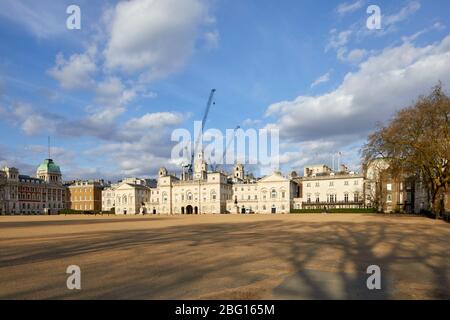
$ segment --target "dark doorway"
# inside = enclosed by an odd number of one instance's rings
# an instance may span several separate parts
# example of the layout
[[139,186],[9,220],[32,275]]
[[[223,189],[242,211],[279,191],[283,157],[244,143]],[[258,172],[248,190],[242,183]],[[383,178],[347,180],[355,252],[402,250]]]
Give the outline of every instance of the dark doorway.
[[198,214],[198,207],[195,207],[195,214]]
[[186,214],[193,214],[193,207],[190,205],[189,204],[186,208]]
[[242,207],[241,209],[241,213],[244,214],[246,213],[245,207]]
[[153,214],[156,214],[157,213],[156,210],[157,209],[153,209]]
[[272,207],[271,209],[271,213],[274,214],[276,213],[276,207]]
[[185,209],[183,206],[181,209],[181,214],[185,214]]

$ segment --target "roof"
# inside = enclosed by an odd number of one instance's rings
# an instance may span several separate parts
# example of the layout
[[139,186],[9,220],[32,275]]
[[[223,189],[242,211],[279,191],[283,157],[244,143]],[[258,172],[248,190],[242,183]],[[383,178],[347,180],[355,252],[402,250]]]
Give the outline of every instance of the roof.
[[37,170],[39,172],[53,173],[57,174],[61,174],[60,167],[54,163],[55,162],[51,159],[47,159],[42,163],[40,164]]
[[36,183],[44,183],[44,180],[38,178],[27,176],[29,175],[19,175],[19,180],[22,181],[28,181]]

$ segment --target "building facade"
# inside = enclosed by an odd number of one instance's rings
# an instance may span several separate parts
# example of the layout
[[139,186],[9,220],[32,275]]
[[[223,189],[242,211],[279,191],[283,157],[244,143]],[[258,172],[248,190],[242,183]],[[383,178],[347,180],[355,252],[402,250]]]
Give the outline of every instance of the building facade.
[[56,214],[60,211],[65,208],[66,190],[62,183],[62,177],[60,169],[51,159],[46,159],[37,169],[35,178],[25,175],[20,175],[18,169],[10,167],[6,167],[0,170],[2,172],[1,177],[3,187],[1,192],[3,200],[0,200],[3,204],[0,212],[3,214]]
[[150,189],[147,185],[145,180],[141,179],[126,179],[120,183],[114,190],[115,201],[114,202],[114,210],[116,214],[130,215],[137,214],[146,214],[145,202],[149,201],[150,197]]
[[72,210],[81,211],[102,211],[102,190],[104,185],[103,181],[92,180],[88,180],[84,181],[80,180],[81,181],[76,181],[66,184],[67,190],[67,208]]
[[173,174],[169,174],[165,167],[159,170],[157,186],[150,189],[150,199],[145,204],[144,211],[151,214],[189,214],[262,213],[289,213],[299,188],[296,183],[290,179],[282,176],[280,172],[276,172],[261,179],[257,179],[245,174],[244,166],[239,164],[234,167],[232,175],[228,175],[224,172],[208,171],[208,165],[203,158],[203,153],[198,153],[192,176],[183,173],[180,178]]
[[107,186],[102,190],[102,211],[107,212],[114,212],[115,210],[115,189],[118,185],[114,184],[113,185]]
[[300,199],[295,202],[294,209],[319,209],[354,208],[362,208],[366,206],[365,197],[365,180],[363,175],[358,173],[349,171],[345,166],[341,166],[340,170],[336,172],[325,165],[313,165],[311,166],[306,166],[304,170],[304,176],[300,178],[295,178],[302,184],[302,190]]

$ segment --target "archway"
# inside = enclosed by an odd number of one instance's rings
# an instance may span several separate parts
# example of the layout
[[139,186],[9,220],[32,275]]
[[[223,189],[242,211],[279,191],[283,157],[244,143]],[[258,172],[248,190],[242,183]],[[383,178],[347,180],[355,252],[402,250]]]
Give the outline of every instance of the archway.
[[156,214],[157,213],[156,209],[153,209],[153,214]]
[[194,212],[195,210],[195,214],[198,214],[198,207],[196,205]]
[[190,205],[189,204],[186,208],[186,214],[193,214],[193,207]]

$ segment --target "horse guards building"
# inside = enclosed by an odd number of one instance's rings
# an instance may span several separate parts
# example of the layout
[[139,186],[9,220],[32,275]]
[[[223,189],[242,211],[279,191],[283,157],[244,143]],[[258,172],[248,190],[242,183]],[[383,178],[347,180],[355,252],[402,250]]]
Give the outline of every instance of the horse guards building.
[[[256,213],[269,214],[288,213],[296,209],[304,209],[361,208],[377,206],[379,210],[389,212],[399,211],[416,213],[427,206],[423,188],[415,183],[407,180],[395,180],[385,177],[380,181],[380,173],[384,168],[379,166],[368,168],[364,174],[350,171],[343,165],[336,171],[323,164],[305,166],[303,176],[298,176],[296,172],[291,172],[287,177],[276,171],[262,178],[255,178],[250,174],[246,174],[244,166],[240,164],[234,165],[231,176],[223,171],[210,171],[200,152],[195,161],[192,176],[184,172],[179,176],[168,172],[167,168],[160,168],[157,180],[128,178],[114,184],[106,184],[89,181],[73,181],[69,183],[63,183],[60,168],[50,159],[45,160],[37,169],[35,177],[20,175],[18,169],[7,167],[0,169],[0,214],[58,214],[62,209],[106,211],[121,215],[148,214],[180,215],[187,214],[241,214]],[[377,200],[381,194],[384,201]]]

